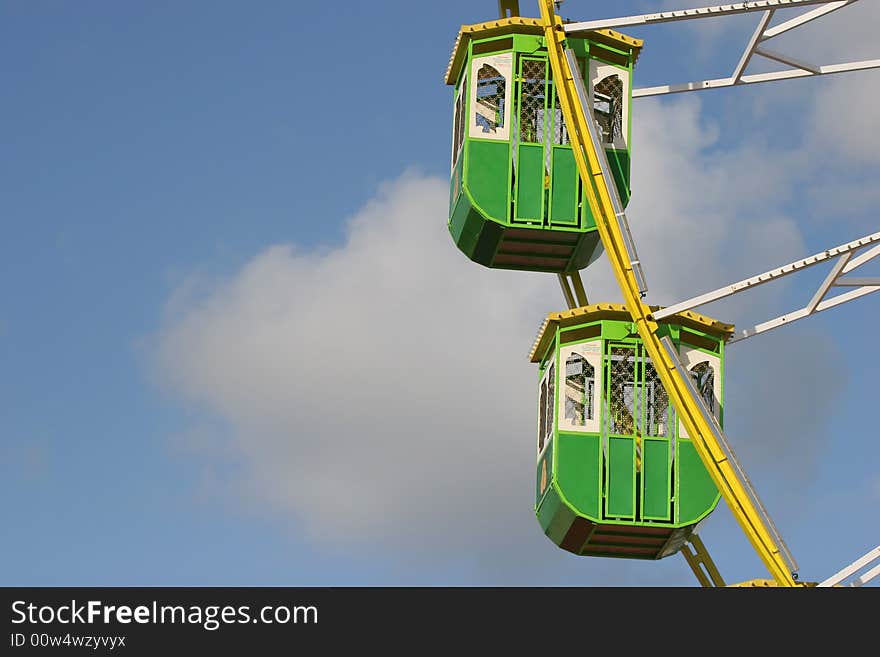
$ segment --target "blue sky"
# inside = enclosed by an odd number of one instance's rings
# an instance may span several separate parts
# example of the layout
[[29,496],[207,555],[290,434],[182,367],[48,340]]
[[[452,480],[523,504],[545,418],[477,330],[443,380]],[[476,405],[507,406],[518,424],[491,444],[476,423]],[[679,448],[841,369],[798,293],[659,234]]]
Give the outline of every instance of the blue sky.
[[[496,2],[434,3],[10,2],[0,5],[0,222],[0,459],[5,553],[0,578],[5,585],[239,585],[554,584],[693,585],[680,556],[650,564],[570,557],[541,536],[531,508],[534,373],[525,356],[542,318],[564,304],[552,276],[488,271],[460,256],[444,230],[452,97],[442,75],[459,25],[495,18]],[[634,109],[634,190],[629,215],[658,303],[669,303],[875,231],[880,140],[873,129],[880,73],[869,72],[636,102]],[[880,543],[880,463],[874,438],[877,299],[870,297],[729,349],[728,432],[768,508],[800,563],[802,579],[821,579]],[[727,75],[756,19],[745,16],[719,26],[631,31],[647,41],[635,75],[636,87]],[[767,576],[722,502],[701,534],[730,582]],[[705,311],[745,326],[802,306],[825,269],[748,299]],[[562,15],[583,20],[678,7],[660,2],[569,2]],[[592,299],[618,299],[602,263],[583,274]],[[856,5],[828,24],[831,36],[861,30],[870,11]],[[839,61],[850,56],[827,39],[791,44]],[[338,357],[349,363],[350,386],[338,392],[326,371]],[[423,357],[436,374],[424,391],[411,380]]]

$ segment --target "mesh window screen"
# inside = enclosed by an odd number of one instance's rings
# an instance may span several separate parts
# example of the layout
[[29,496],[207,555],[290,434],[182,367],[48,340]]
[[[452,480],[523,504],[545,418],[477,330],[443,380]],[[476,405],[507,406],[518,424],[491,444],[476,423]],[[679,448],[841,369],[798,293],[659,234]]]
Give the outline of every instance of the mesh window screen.
[[494,67],[488,64],[483,64],[477,72],[476,104],[474,111],[474,118],[476,125],[480,127],[482,133],[494,134],[500,128],[504,128],[505,112],[505,104],[506,81],[504,76]]
[[716,415],[716,409],[714,391],[714,371],[708,361],[703,361],[693,366],[690,370],[696,386],[711,413]]
[[610,144],[623,139],[623,95],[624,85],[618,75],[610,75],[597,82],[594,88],[594,114],[596,122],[601,132],[603,143]]
[[668,396],[653,365],[649,360],[645,362],[645,393],[646,401],[645,434],[651,436],[666,436],[669,432],[669,401]]
[[546,62],[535,60],[522,60],[522,76],[520,92],[519,123],[519,142],[524,143],[543,143],[544,135],[545,79]]
[[636,355],[634,349],[621,347],[612,347],[610,353],[610,369],[609,392],[606,401],[606,416],[607,430],[608,434],[625,435],[635,435],[636,419],[640,414],[640,410],[636,392]]
[[565,409],[565,418],[575,426],[584,426],[588,420],[593,418],[593,401],[595,374],[593,366],[580,354],[573,354],[566,360]]

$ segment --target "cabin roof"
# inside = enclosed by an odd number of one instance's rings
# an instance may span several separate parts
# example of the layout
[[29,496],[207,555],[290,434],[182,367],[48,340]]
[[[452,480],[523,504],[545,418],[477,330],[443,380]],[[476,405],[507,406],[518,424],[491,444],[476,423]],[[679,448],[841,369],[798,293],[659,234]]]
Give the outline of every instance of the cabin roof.
[[[631,315],[624,304],[608,303],[598,303],[560,312],[550,313],[544,321],[533,344],[529,357],[530,361],[536,363],[540,361],[548,346],[555,336],[557,327],[563,328],[592,321],[607,319],[622,321],[631,321]],[[670,324],[691,328],[702,331],[725,342],[732,337],[735,329],[734,325],[721,322],[707,316],[688,310],[659,320],[659,324]],[[649,306],[652,312],[660,310],[663,306]]]
[[[471,25],[462,25],[457,36],[445,75],[445,84],[454,85],[458,79],[460,70],[467,56],[467,50],[470,40],[517,33],[543,35],[544,29],[540,19],[515,16]],[[637,60],[643,45],[643,40],[631,37],[610,29],[575,31],[567,35],[577,38],[584,38],[624,50],[631,50]]]

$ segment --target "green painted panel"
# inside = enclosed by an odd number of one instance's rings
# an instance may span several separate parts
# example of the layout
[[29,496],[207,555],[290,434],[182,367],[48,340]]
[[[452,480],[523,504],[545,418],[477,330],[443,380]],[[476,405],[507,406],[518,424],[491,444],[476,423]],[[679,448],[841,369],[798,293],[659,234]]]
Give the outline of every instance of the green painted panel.
[[450,185],[450,217],[452,216],[457,201],[461,192],[462,184],[462,179],[461,181],[464,157],[459,157],[453,170]]
[[518,161],[516,186],[517,190],[516,203],[516,219],[522,221],[542,221],[543,213],[544,189],[544,144],[523,144],[518,147]]
[[593,229],[590,232],[586,233],[581,236],[578,242],[570,262],[569,271],[573,271],[583,269],[596,260],[604,253],[604,250],[597,230]]
[[542,36],[519,34],[514,34],[514,50],[531,54],[533,54],[540,49],[544,47],[544,40]]
[[677,471],[678,476],[677,487],[677,524],[688,524],[694,522],[704,516],[714,508],[720,498],[720,494],[700,458],[691,440],[679,439],[677,443],[677,453],[676,458],[678,462]]
[[630,336],[631,330],[631,323],[612,320],[604,320],[602,323],[602,338],[608,340],[621,340]]
[[550,487],[553,474],[553,456],[554,440],[550,440],[546,447],[537,464],[536,473],[536,503],[540,503],[542,497]]
[[630,155],[628,150],[606,149],[606,154],[613,177],[623,205],[626,206],[630,197]]
[[559,442],[556,466],[556,480],[561,493],[577,513],[599,520],[600,508],[601,462],[600,457],[600,437],[595,434],[565,433],[560,432],[557,439]]
[[488,218],[501,223],[507,223],[509,196],[509,169],[510,147],[508,142],[501,141],[467,140],[468,159],[465,177],[465,186],[471,194],[474,202]]
[[634,518],[635,502],[635,462],[634,439],[621,437],[608,437],[608,475],[606,497],[606,517]]
[[500,224],[487,219],[474,207],[469,195],[466,191],[459,196],[448,225],[449,232],[459,249],[473,261],[490,267],[504,230]]
[[557,545],[561,544],[575,519],[576,515],[562,502],[555,487],[550,490],[541,506],[539,514],[539,521],[545,534]]
[[643,442],[642,477],[643,483],[643,496],[642,517],[646,519],[665,520],[670,519],[670,477],[669,440],[657,440],[645,438]]
[[578,209],[577,205],[578,185],[578,172],[572,149],[568,147],[554,147],[552,161],[551,202],[550,211],[551,225],[563,225],[576,226],[578,222]]

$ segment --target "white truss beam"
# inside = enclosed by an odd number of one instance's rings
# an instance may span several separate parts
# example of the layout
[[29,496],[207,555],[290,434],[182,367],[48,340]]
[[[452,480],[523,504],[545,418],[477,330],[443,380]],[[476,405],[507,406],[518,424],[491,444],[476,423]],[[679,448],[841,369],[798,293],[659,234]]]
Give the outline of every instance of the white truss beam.
[[[567,23],[564,28],[567,34],[576,34],[592,30],[646,25],[704,18],[709,18],[753,12],[763,12],[756,29],[747,43],[738,63],[730,76],[675,84],[670,84],[634,89],[632,97],[636,98],[727,87],[788,79],[880,68],[880,59],[856,61],[826,65],[813,64],[762,46],[766,41],[804,25],[837,10],[853,4],[859,0],[763,0],[622,17],[592,21]],[[747,75],[746,70],[756,55],[782,64],[788,68],[766,73]],[[777,10],[812,6],[822,5],[772,27],[768,25]]]
[[696,91],[759,83],[838,73],[850,72],[875,68],[880,68],[880,59],[875,59],[834,65],[818,66],[819,74],[799,69],[789,69],[759,74],[744,75],[738,82],[732,78],[720,78],[669,85],[662,85],[654,87],[646,87],[633,90],[633,98],[672,94],[689,91]]
[[762,0],[672,11],[582,22],[574,22],[565,24],[564,29],[569,34],[584,31],[655,24],[702,18],[708,18],[752,12],[799,7],[814,5],[832,5],[849,4],[855,0],[844,2],[828,0]]
[[753,55],[759,42],[776,10],[770,10],[763,13],[758,26],[754,32],[732,76],[735,83],[739,82]]
[[[659,320],[673,315],[738,293],[827,261],[838,258],[829,273],[806,305],[801,308],[748,328],[737,331],[727,344],[732,344],[848,302],[880,290],[880,278],[843,276],[880,255],[880,231],[846,244],[841,245],[806,258],[763,273],[667,307],[653,313],[654,320]],[[836,287],[852,288],[845,292],[829,297],[830,291]]]
[[[880,545],[863,556],[825,580],[817,584],[817,587],[829,587],[838,586],[857,587],[862,586],[876,577],[880,574]],[[861,575],[856,575],[859,571],[871,566],[872,564],[876,564]]]
[[858,0],[847,0],[843,1],[832,2],[825,6],[807,12],[789,20],[779,24],[765,31],[764,36],[765,40],[771,38],[807,23],[831,12],[853,3]]
[[773,60],[791,67],[800,69],[816,75],[822,75],[821,67],[815,65],[775,51],[764,48],[755,48],[754,52],[766,58]]
[[814,311],[810,312],[805,308],[785,314],[773,319],[739,331],[727,343],[732,344],[804,318],[869,294],[880,290],[880,286],[865,286],[837,296],[830,299],[825,299],[817,305]]
[[653,313],[653,317],[657,320],[712,302],[785,276],[845,254],[849,254],[872,244],[876,245],[848,261],[841,270],[840,274],[848,272],[880,255],[880,231],[785,265],[675,304]]
[[843,273],[848,273],[865,263],[880,255],[880,245],[877,245],[852,259],[847,266],[844,266]]
[[868,277],[844,277],[842,278],[838,278],[834,283],[835,286],[864,287],[862,286],[880,286],[880,277],[866,278]]

